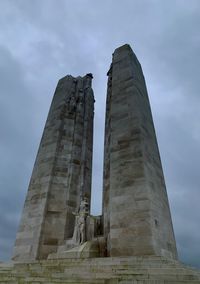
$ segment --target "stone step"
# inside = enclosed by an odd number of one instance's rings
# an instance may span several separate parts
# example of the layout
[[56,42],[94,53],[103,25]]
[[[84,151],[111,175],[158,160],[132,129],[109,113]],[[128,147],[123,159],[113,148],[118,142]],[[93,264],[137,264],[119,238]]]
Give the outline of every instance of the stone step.
[[44,278],[26,277],[22,278],[10,277],[3,277],[5,278],[0,278],[0,283],[18,284],[16,283],[24,284],[28,283],[33,284],[37,284],[41,283],[50,284],[59,283],[59,284],[63,283],[74,284],[106,284],[108,283],[104,280],[94,279],[61,279],[59,278],[57,279],[49,277],[47,278],[42,277]]
[[192,283],[200,283],[200,272],[177,262],[160,259],[150,258],[143,259],[139,258],[125,258],[115,259],[109,258],[99,259],[87,259],[79,260],[75,259],[67,260],[56,260],[40,261],[29,263],[13,263],[4,265],[0,264],[0,283],[32,283],[36,284],[43,283],[65,283],[80,284],[84,283],[111,284],[136,284],[148,284],[157,284]]
[[137,283],[146,283],[151,284],[149,283],[156,284],[162,284],[160,283],[167,284],[180,284],[178,283],[187,284],[199,284],[200,282],[199,280],[194,280],[176,279],[171,279],[171,280],[167,278],[163,279],[147,279],[143,278],[145,279],[128,279],[118,280],[114,279],[113,278],[113,282],[112,281],[112,280],[107,280],[109,281],[104,283],[117,283],[124,284],[132,283],[130,284]]
[[[72,262],[68,263],[60,261],[60,263],[46,263],[42,262],[38,264],[34,263],[22,264],[15,264],[15,267],[18,267],[19,270],[21,266],[22,267],[25,268],[30,266],[31,264],[31,267],[39,266],[44,267],[48,269],[48,266],[51,270],[52,268],[65,267],[78,267],[76,266],[82,267],[86,267],[89,265],[91,265],[95,267],[101,266],[104,267],[123,267],[123,266],[128,264],[128,265],[130,268],[135,267],[140,268],[138,267],[152,268],[157,267],[155,268],[170,267],[168,268],[177,267],[181,267],[185,268],[186,266],[180,264],[168,263],[132,263],[128,262],[124,263],[109,263],[103,262],[105,263],[97,262]],[[191,267],[187,267],[188,269],[192,269]],[[0,268],[1,270],[1,266]]]
[[[94,265],[90,264],[90,265],[86,264],[82,265],[74,265],[76,264],[70,265],[41,265],[36,264],[38,265],[33,264],[35,265],[18,265],[13,268],[14,271],[39,271],[37,270],[44,271],[60,271],[77,269],[77,266],[79,271],[91,269],[96,272],[100,270],[112,271],[132,271],[136,270],[151,271],[156,270],[156,271],[164,269],[175,270],[178,272],[180,270],[181,272],[186,271],[190,271],[196,273],[194,272],[196,271],[191,268],[187,268],[187,269],[183,266],[179,266],[169,265],[160,267],[153,266],[151,267],[147,265],[125,265]],[[0,269],[0,272],[5,270],[4,269]]]
[[36,284],[42,283],[46,283],[50,284],[57,283],[66,283],[81,284],[85,283],[106,284],[112,284],[110,283],[117,284],[131,284],[135,283],[140,284],[138,283],[153,284],[162,284],[160,283],[167,284],[176,284],[180,283],[184,284],[199,284],[200,282],[199,280],[187,279],[169,279],[168,274],[167,277],[162,279],[161,278],[157,279],[151,279],[147,278],[139,279],[125,279],[125,278],[120,280],[114,279],[96,279],[91,277],[86,279],[73,278],[67,278],[39,277],[25,277],[21,278],[11,277],[6,277],[0,278],[0,283],[10,283],[8,284],[15,283],[21,283],[19,284],[26,283],[38,283]]

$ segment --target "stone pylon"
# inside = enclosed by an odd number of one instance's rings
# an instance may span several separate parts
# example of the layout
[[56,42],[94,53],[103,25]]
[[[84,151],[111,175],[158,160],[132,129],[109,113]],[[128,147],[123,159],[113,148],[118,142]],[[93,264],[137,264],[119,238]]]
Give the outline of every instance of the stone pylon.
[[16,239],[13,259],[19,261],[41,259],[47,258],[48,254],[55,252],[58,246],[62,244],[65,239],[72,237],[73,233],[75,216],[74,213],[78,210],[81,198],[86,197],[90,205],[93,137],[93,126],[94,98],[91,86],[92,78],[92,73],[85,76],[75,78],[71,76],[67,76],[59,80],[50,109],[32,174],[19,228]]
[[168,258],[177,258],[177,252],[169,206],[163,173],[150,106],[145,81],[140,63],[129,45],[125,44],[114,51],[112,63],[108,75],[105,135],[104,162],[103,206],[104,224],[104,234],[107,239],[107,250],[109,256],[122,256],[153,255],[164,256]]

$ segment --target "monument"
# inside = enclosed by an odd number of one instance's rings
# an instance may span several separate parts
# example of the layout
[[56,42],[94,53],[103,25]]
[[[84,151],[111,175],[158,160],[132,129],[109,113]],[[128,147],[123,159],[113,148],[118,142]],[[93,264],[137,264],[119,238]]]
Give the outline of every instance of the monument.
[[165,183],[146,86],[141,66],[130,46],[126,44],[114,50],[112,62],[108,74],[104,151],[103,192],[103,209],[102,216],[92,216],[90,212],[92,163],[94,98],[91,86],[92,74],[90,73],[83,77],[66,76],[59,81],[51,106],[39,148],[30,183],[14,248],[13,263],[6,265],[0,264],[0,283],[67,283],[82,284],[86,283],[107,284],[181,284],[200,283],[200,272],[180,263],[177,259],[177,252]]
[[16,240],[13,259],[16,260],[26,260],[45,259],[51,253],[56,252],[59,245],[63,244],[64,240],[73,236],[75,221],[75,216],[73,212],[78,211],[80,203],[83,198],[87,197],[89,206],[88,211],[90,211],[91,183],[92,154],[93,140],[93,128],[94,98],[91,86],[92,78],[92,74],[88,74],[84,77],[77,77],[67,76],[61,79],[58,83],[50,109],[39,148],[34,167],[28,191]]
[[164,178],[160,158],[152,117],[146,86],[141,66],[136,56],[128,44],[115,49],[111,66],[108,72],[108,83],[107,92],[106,115],[104,157],[104,194],[103,201],[104,233],[107,240],[107,245],[108,255],[113,256],[142,255],[160,255],[172,258],[177,258],[176,246]]

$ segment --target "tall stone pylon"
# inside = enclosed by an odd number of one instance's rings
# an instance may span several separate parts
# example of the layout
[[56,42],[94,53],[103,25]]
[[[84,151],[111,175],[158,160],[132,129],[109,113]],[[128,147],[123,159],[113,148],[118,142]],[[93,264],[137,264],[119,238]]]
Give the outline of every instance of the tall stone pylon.
[[157,255],[177,259],[177,253],[169,205],[161,162],[154,127],[147,91],[145,81],[140,63],[129,45],[125,44],[114,51],[112,62],[108,75],[105,134],[104,163],[103,200],[104,230],[104,234],[107,239],[107,250],[109,256],[114,256]]
[[75,78],[69,75],[59,80],[50,109],[41,141],[32,174],[19,228],[16,239],[13,259],[19,261],[42,259],[47,258],[48,254],[56,251],[58,246],[62,244],[65,239],[72,237],[73,233],[75,216],[73,212],[77,212],[79,207],[81,198],[87,197],[90,205],[93,137],[93,126],[94,98],[91,86],[92,80],[92,73],[85,76]]

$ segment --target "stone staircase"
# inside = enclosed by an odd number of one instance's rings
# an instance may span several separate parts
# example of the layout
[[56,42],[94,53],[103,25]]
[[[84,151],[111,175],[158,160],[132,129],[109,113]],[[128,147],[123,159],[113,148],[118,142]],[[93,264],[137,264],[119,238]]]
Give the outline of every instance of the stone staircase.
[[191,268],[184,265],[177,261],[171,261],[161,257],[122,257],[120,258],[101,258],[79,259],[70,259],[38,261],[27,263],[18,263],[0,264],[0,283],[8,283],[12,284],[17,283],[22,284],[29,283],[40,284],[38,283],[47,284],[54,283],[83,284],[87,283],[98,284],[173,284],[178,283],[191,284],[200,283],[200,271]]

